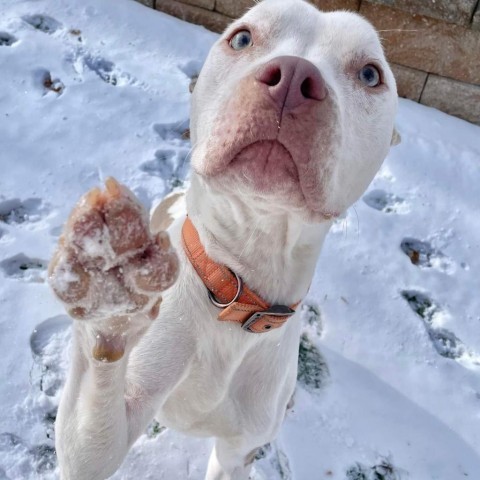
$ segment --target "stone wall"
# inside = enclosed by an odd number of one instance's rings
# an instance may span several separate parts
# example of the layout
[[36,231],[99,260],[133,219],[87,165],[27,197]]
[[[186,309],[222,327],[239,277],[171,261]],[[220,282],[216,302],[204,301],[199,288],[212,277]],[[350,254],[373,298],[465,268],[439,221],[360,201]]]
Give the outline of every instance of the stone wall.
[[[369,20],[381,33],[383,43],[397,79],[399,95],[442,110],[474,123],[480,124],[480,0],[310,0],[314,4],[325,11],[343,9],[358,11]],[[220,32],[235,18],[241,16],[243,12],[254,4],[256,0],[138,0],[146,5],[191,22],[203,25],[210,30]]]

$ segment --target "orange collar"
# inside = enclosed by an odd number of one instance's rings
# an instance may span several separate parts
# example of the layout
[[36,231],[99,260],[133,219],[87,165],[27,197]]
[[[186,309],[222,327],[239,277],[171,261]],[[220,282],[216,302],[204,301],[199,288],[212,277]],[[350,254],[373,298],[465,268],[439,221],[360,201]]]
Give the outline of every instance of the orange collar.
[[270,305],[244,285],[240,277],[224,266],[218,264],[208,257],[200,241],[198,233],[191,220],[187,216],[182,229],[182,236],[184,249],[191,263],[207,288],[210,299],[214,305],[222,309],[218,317],[219,321],[228,321],[240,323],[243,329],[249,332],[258,333],[266,332],[272,329],[279,328],[295,313],[295,309],[300,302],[290,307],[283,305]]

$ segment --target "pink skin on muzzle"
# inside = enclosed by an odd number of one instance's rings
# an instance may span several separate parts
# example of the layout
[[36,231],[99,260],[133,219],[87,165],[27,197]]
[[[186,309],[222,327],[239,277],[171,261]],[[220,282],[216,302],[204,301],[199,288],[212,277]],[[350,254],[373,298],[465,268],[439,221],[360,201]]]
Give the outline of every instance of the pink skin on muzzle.
[[320,212],[325,183],[329,177],[331,152],[334,147],[334,135],[337,115],[334,102],[319,69],[306,59],[290,56],[282,56],[269,61],[254,72],[240,80],[232,95],[216,119],[204,162],[197,170],[200,174],[209,177],[218,177],[223,181],[234,181],[252,189],[254,193],[282,195],[294,206],[303,207]]

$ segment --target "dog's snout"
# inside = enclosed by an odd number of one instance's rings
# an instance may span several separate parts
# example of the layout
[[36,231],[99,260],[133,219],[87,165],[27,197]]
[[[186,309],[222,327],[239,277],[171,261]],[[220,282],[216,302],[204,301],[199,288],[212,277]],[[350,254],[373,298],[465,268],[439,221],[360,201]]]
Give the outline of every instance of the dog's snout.
[[274,59],[262,66],[256,73],[256,80],[261,83],[267,85],[269,94],[276,103],[281,107],[291,109],[295,108],[310,100],[319,101],[324,100],[327,95],[327,90],[325,82],[318,68],[309,61],[299,57],[289,56],[282,56]]

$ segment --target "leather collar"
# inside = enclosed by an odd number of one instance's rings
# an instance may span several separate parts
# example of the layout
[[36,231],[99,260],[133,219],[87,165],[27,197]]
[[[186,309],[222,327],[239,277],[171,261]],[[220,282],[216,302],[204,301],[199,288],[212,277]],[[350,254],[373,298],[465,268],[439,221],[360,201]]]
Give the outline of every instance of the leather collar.
[[182,228],[182,238],[185,251],[194,268],[207,288],[210,299],[214,305],[222,309],[218,316],[218,320],[239,323],[245,331],[256,333],[263,333],[280,327],[294,314],[299,302],[292,306],[278,305],[270,305],[259,296],[252,291],[242,282],[241,278],[225,266],[217,263],[208,257],[201,242],[197,231],[191,220],[187,217]]

